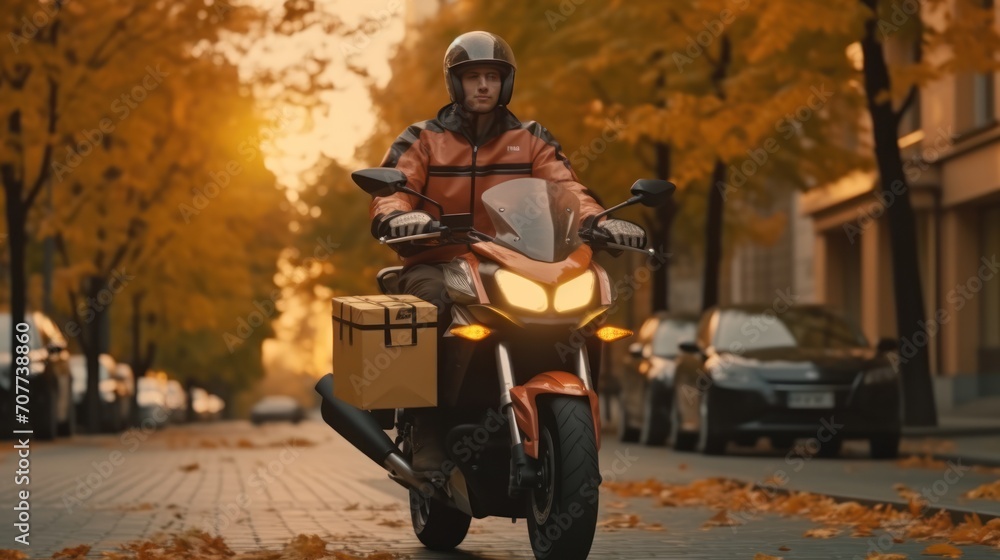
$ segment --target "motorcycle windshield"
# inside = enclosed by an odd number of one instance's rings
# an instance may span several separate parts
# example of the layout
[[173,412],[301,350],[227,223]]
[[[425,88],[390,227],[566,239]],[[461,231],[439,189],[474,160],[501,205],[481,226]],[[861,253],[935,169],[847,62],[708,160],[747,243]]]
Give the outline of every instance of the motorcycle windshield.
[[541,179],[525,178],[508,181],[487,190],[482,196],[482,200],[496,231],[496,243],[516,251],[534,260],[549,263],[560,262],[568,258],[582,243],[578,235],[579,201],[575,195],[559,185]]

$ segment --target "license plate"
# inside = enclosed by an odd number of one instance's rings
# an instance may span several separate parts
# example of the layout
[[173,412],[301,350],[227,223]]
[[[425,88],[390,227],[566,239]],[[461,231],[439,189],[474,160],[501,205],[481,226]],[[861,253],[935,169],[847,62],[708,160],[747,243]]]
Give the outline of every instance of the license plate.
[[835,403],[834,392],[796,392],[788,394],[788,408],[810,409],[819,408],[833,408]]

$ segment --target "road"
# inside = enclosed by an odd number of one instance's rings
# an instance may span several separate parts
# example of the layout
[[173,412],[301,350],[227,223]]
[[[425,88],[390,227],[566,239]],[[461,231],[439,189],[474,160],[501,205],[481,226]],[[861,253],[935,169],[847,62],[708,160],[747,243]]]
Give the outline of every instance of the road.
[[[67,442],[31,444],[30,549],[14,543],[15,487],[9,483],[18,461],[8,441],[0,455],[3,484],[0,488],[0,549],[18,549],[35,558],[47,558],[63,548],[83,544],[92,545],[89,558],[128,542],[152,538],[157,532],[175,533],[195,528],[220,535],[235,552],[280,550],[297,535],[317,535],[329,544],[327,548],[360,554],[384,550],[417,559],[447,558],[472,559],[531,558],[525,523],[499,519],[476,520],[458,555],[424,550],[411,532],[405,492],[321,422],[308,421],[296,427],[286,424],[256,427],[238,421],[169,428],[155,433],[133,432],[118,436],[83,436]],[[915,490],[928,488],[941,505],[1000,516],[1000,502],[961,499],[964,492],[997,479],[996,473],[960,469],[961,476],[947,474],[951,466],[905,468],[893,461],[870,461],[851,448],[842,459],[807,459],[756,449],[732,449],[736,455],[712,457],[619,443],[606,433],[601,452],[604,480],[615,483],[650,479],[679,484],[714,476],[764,482],[784,470],[789,489],[868,499],[901,501],[895,485],[901,483]],[[804,532],[822,526],[802,516],[752,515],[740,526],[703,529],[703,524],[717,513],[711,507],[662,507],[651,498],[623,497],[606,490],[601,495],[601,517],[605,525],[598,529],[592,558],[753,558],[757,552],[793,559],[864,558],[874,539],[843,536],[830,539],[806,538]],[[890,542],[886,551],[918,558],[928,542]],[[965,547],[965,558],[1000,558],[1000,550],[976,545]],[[633,514],[631,529],[614,521]]]

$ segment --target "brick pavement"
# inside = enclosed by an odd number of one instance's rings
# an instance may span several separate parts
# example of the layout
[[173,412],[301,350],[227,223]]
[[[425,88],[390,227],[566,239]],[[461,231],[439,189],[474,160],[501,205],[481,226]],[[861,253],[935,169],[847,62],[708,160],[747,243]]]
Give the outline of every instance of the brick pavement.
[[[35,445],[32,455],[32,557],[46,558],[66,546],[93,544],[93,557],[126,541],[149,538],[158,532],[199,528],[222,535],[235,551],[279,549],[297,534],[315,534],[336,545],[329,547],[360,553],[385,549],[419,559],[448,558],[488,559],[531,558],[525,522],[499,519],[474,520],[472,531],[456,555],[425,551],[411,532],[405,491],[382,474],[371,462],[319,422],[306,422],[298,427],[274,424],[255,429],[246,423],[235,422],[196,427],[172,427],[141,442],[111,436],[79,437],[70,443]],[[623,558],[752,559],[757,552],[802,559],[864,558],[868,541],[843,537],[830,540],[805,539],[802,533],[816,525],[805,520],[764,517],[739,527],[702,530],[700,525],[714,514],[705,508],[661,508],[644,499],[621,500],[605,492],[602,496],[602,519],[623,512],[638,515],[643,523],[661,523],[666,530],[599,529],[591,558]],[[0,487],[0,548],[13,548],[12,519],[13,488],[6,483]],[[924,543],[894,544],[891,550],[919,558]],[[964,558],[1000,558],[1000,552],[968,546]],[[309,447],[265,446],[294,436],[317,444]],[[602,453],[603,468],[611,470],[617,448],[609,444]],[[0,453],[0,473],[13,470],[12,453]],[[232,448],[241,438],[256,445],[252,448]],[[114,452],[122,454],[117,466],[110,463]],[[664,480],[680,471],[663,469]],[[231,447],[206,448],[226,441]],[[93,488],[88,496],[88,476]],[[783,544],[792,550],[778,551]]]

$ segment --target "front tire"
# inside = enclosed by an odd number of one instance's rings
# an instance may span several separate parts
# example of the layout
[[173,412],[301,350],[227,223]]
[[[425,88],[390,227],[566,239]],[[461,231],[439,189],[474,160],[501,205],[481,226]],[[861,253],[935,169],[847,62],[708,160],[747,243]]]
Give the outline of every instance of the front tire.
[[531,493],[528,516],[529,536],[533,552],[537,559],[580,560],[588,557],[593,542],[598,516],[600,474],[594,425],[589,402],[581,399],[560,396],[540,401],[539,406],[541,421],[538,455],[541,474],[540,486]]

